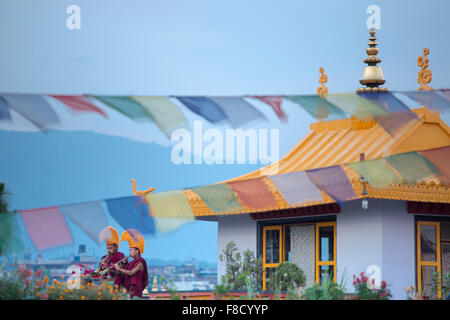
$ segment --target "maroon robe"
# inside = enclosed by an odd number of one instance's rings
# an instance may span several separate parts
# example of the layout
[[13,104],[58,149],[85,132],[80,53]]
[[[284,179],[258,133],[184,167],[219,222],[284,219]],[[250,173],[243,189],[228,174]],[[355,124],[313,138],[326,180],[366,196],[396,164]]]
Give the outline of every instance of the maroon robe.
[[135,268],[139,263],[142,263],[143,267],[140,271],[136,272],[133,276],[129,276],[125,274],[122,274],[122,285],[127,291],[130,295],[131,298],[135,297],[142,297],[142,293],[149,283],[147,267],[146,262],[143,258],[139,256],[127,264],[123,269],[127,270],[131,270]]
[[111,256],[107,255],[103,256],[99,264],[100,271],[101,270],[109,269],[109,271],[104,274],[102,278],[104,280],[110,279],[114,280],[114,284],[120,285],[121,279],[120,280],[120,275],[114,268],[114,264],[125,258],[124,254],[118,251]]

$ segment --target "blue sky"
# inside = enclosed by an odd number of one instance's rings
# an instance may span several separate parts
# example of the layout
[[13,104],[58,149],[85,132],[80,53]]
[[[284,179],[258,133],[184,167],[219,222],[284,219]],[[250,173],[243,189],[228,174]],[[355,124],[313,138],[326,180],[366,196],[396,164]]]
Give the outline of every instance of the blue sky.
[[[236,95],[259,94],[316,94],[319,67],[323,66],[328,76],[329,92],[353,92],[359,85],[368,38],[366,7],[373,4],[381,7],[381,27],[377,34],[386,86],[393,90],[413,90],[417,88],[417,57],[425,46],[430,48],[430,67],[433,72],[433,88],[449,87],[450,62],[448,58],[450,47],[446,37],[450,30],[448,19],[450,2],[446,1],[313,1],[190,1],[124,1],[2,0],[0,4],[0,36],[2,43],[0,54],[0,92],[67,94],[152,95]],[[22,123],[20,128],[3,127],[0,131],[0,180],[5,181],[12,194],[11,205],[15,210],[117,197],[131,194],[130,178],[135,178],[140,188],[154,186],[161,190],[181,188],[220,181],[255,169],[259,165],[173,165],[170,160],[170,142],[153,124],[137,124],[108,109],[109,121],[95,115],[74,116],[53,102],[64,123],[45,135]],[[215,223],[197,222],[185,226],[168,236],[148,239],[150,257],[168,259],[193,257],[200,260],[215,261],[217,257],[217,227]],[[290,103],[284,104],[290,122],[282,124],[266,105],[254,103],[270,119],[268,123],[252,124],[252,128],[278,128],[280,132],[280,155],[284,154],[308,131],[311,118]],[[81,30],[66,29],[66,7],[75,3],[81,7]],[[199,118],[184,108],[183,112],[191,123]]]

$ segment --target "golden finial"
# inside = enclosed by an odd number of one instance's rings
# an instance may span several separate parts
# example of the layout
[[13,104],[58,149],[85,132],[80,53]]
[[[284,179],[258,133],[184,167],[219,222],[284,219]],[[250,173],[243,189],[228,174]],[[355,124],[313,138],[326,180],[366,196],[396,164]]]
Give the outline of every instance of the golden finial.
[[[321,86],[317,88],[317,94],[318,96],[323,98],[324,96],[328,94],[328,87],[324,85],[328,81],[328,77],[324,72],[324,68],[320,66],[319,71],[321,74],[319,78],[319,82]],[[317,105],[315,112],[316,114],[316,118],[317,118],[319,122],[323,122],[328,116],[330,111],[329,108],[328,104],[321,102],[320,101]]]
[[423,56],[419,56],[417,60],[417,65],[422,68],[421,69],[418,73],[418,78],[417,80],[420,85],[418,89],[420,91],[422,90],[433,91],[433,87],[426,85],[431,82],[432,78],[432,71],[428,69],[429,63],[428,54],[430,53],[430,49],[428,48],[424,48],[423,51]]
[[324,74],[324,68],[322,67],[320,67],[319,71],[321,74],[319,78],[319,82],[321,85],[321,86],[317,88],[317,95],[321,96],[322,97],[328,93],[328,87],[324,85],[328,80],[328,78],[326,74]]
[[367,87],[363,88],[358,88],[356,92],[385,92],[389,90],[386,88],[378,88],[386,82],[383,75],[382,69],[380,66],[376,65],[382,61],[377,55],[379,51],[377,47],[378,43],[376,40],[377,39],[375,35],[376,33],[375,29],[370,29],[370,35],[368,44],[369,46],[366,50],[368,57],[362,61],[368,65],[364,67],[362,78],[359,82]]
[[[150,193],[157,189],[155,188],[148,188],[147,190],[143,191],[137,191],[136,181],[133,177],[131,180],[133,188],[133,195],[144,196],[149,193]],[[145,200],[145,197],[144,198]]]

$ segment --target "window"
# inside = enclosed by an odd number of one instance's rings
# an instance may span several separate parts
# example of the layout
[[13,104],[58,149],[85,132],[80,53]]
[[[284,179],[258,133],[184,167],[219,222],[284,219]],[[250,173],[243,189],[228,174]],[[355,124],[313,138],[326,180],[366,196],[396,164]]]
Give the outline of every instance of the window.
[[281,263],[282,259],[282,249],[281,245],[282,241],[282,226],[265,226],[263,229],[263,290],[266,290],[266,282],[268,282],[270,275],[277,266]]
[[281,262],[288,261],[297,264],[304,272],[306,279],[306,286],[310,286],[315,282],[319,282],[326,277],[331,276],[334,281],[336,281],[336,222],[322,222],[318,223],[308,222],[297,224],[287,224],[271,226],[263,226],[262,231],[262,239],[263,271],[263,290],[267,290],[267,285],[271,274]]
[[[432,295],[433,283],[432,279],[434,272],[439,272],[442,281],[443,274],[450,273],[450,222],[428,221],[417,221],[417,277],[417,283],[418,291],[428,296]],[[438,296],[441,296],[440,288],[438,288]]]
[[316,277],[315,275],[316,282],[320,282],[328,277],[332,277],[333,281],[336,281],[336,236],[335,230],[336,222],[327,222],[325,223],[317,223],[316,226]]

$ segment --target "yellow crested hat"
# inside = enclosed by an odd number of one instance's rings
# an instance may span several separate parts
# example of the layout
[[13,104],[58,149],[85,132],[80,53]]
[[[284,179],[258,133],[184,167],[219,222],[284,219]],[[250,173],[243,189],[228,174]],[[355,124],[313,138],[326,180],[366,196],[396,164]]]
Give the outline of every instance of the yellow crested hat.
[[119,235],[118,233],[113,227],[109,226],[107,227],[106,227],[101,231],[99,236],[99,240],[104,240],[106,241],[106,245],[108,246],[112,244],[116,244],[118,248],[120,243],[119,239]]
[[121,241],[128,241],[130,249],[132,247],[138,248],[140,252],[140,254],[143,254],[145,246],[145,242],[143,237],[141,233],[138,231],[134,229],[129,229],[125,231],[124,231],[121,236]]

